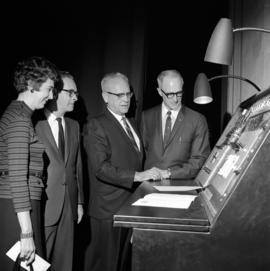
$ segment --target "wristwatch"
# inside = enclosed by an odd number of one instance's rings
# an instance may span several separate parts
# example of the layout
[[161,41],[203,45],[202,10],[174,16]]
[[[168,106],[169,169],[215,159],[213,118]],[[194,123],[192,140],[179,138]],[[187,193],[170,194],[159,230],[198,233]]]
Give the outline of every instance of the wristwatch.
[[25,233],[20,233],[20,238],[23,239],[33,238],[33,231]]

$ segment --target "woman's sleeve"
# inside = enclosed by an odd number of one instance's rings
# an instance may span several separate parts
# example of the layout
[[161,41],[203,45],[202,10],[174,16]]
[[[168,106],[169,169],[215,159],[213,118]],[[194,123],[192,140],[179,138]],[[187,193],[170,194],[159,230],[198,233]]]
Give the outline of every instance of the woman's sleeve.
[[22,119],[11,122],[5,133],[6,143],[7,141],[8,157],[8,172],[10,185],[10,189],[14,207],[16,213],[17,212],[26,211],[31,209],[30,195],[28,181],[29,155],[29,149],[30,135],[29,133],[30,125],[29,121]]

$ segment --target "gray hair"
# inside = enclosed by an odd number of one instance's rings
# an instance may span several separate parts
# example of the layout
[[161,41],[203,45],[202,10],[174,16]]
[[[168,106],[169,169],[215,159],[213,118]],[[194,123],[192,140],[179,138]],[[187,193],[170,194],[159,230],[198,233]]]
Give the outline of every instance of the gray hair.
[[158,86],[160,87],[165,77],[180,78],[178,79],[182,81],[182,84],[184,84],[184,81],[182,75],[176,70],[164,70],[166,71],[162,71],[157,77]]
[[123,74],[118,72],[113,72],[115,73],[109,73],[105,74],[102,80],[101,81],[101,87],[102,91],[105,91],[105,88],[109,81],[116,79],[120,79],[124,80],[129,86],[129,81],[127,77]]

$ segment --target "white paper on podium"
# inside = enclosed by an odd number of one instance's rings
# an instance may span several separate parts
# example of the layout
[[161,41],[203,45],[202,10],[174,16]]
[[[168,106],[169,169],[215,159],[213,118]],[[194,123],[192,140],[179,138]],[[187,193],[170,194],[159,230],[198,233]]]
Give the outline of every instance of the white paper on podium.
[[[46,271],[50,266],[50,264],[38,255],[36,253],[34,262],[32,264],[33,270],[36,271]],[[19,241],[15,243],[15,245],[10,248],[6,254],[9,257],[15,262],[19,253],[20,253],[20,241]],[[20,264],[25,270],[30,271],[30,267],[26,265],[26,263],[22,261]]]
[[131,205],[136,206],[143,206],[156,207],[175,208],[184,209],[188,209],[190,205],[194,200],[197,196],[195,195],[186,195],[172,194],[156,193],[152,193],[145,196],[145,197],[138,200]]
[[161,185],[159,186],[152,186],[159,191],[164,192],[178,192],[191,191],[199,189],[203,189],[202,188],[201,186],[170,186],[172,185],[166,186]]

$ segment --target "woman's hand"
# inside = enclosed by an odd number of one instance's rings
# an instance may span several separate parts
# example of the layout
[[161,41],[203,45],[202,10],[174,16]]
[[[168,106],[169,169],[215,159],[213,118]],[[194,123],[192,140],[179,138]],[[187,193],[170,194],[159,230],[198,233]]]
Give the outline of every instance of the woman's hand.
[[24,262],[25,260],[27,265],[28,265],[32,263],[34,261],[35,257],[35,246],[34,242],[33,237],[29,237],[25,238],[21,238],[21,244],[20,257]]
[[30,264],[34,261],[35,257],[35,246],[33,238],[33,233],[31,220],[30,213],[29,211],[26,211],[22,212],[18,212],[17,215],[21,230],[20,238],[21,240],[21,245],[20,256],[22,260],[26,261],[27,266],[28,265]]

